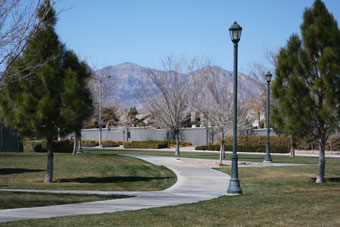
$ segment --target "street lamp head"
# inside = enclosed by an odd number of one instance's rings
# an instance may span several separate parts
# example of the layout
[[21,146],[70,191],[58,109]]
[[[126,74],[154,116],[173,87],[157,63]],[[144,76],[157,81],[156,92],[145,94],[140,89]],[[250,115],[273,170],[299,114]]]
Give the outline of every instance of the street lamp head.
[[238,43],[240,40],[242,29],[242,27],[235,21],[233,25],[229,28],[230,36],[233,43]]
[[269,71],[265,76],[266,78],[266,80],[269,84],[271,81],[272,75]]

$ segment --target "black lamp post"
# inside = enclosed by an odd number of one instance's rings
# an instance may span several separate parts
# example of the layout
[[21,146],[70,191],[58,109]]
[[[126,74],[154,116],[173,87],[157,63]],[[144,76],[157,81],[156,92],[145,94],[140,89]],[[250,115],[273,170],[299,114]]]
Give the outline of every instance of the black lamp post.
[[229,183],[229,187],[227,191],[228,194],[233,195],[242,195],[242,191],[240,185],[238,177],[238,166],[237,143],[237,69],[238,47],[238,43],[240,40],[242,29],[242,27],[235,22],[234,23],[229,29],[231,39],[234,44],[234,69],[233,80],[234,86],[233,91],[234,89],[233,100],[233,144],[232,163],[231,178]]
[[267,85],[267,140],[266,149],[266,153],[265,157],[264,162],[269,163],[273,162],[272,161],[270,153],[270,145],[269,136],[270,130],[269,125],[270,107],[270,84],[272,76],[273,75],[269,72],[264,76],[266,77]]

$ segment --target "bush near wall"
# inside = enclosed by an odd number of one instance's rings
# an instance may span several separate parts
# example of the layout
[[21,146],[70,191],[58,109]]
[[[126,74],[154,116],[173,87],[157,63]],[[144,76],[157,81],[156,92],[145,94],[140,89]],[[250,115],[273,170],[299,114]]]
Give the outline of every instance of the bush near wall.
[[94,147],[99,146],[99,143],[82,143],[82,147]]
[[[266,147],[267,137],[265,136],[238,136],[237,139],[237,151],[242,152],[266,152]],[[271,152],[274,153],[289,153],[290,151],[290,138],[285,137],[271,136],[270,139],[270,144]],[[221,137],[218,137],[218,143],[215,145],[202,146],[196,147],[196,150],[210,150],[219,151],[220,149],[220,143]],[[232,151],[232,141],[233,137],[231,136],[225,136],[225,150],[228,151]]]
[[81,140],[81,143],[84,144],[93,143],[97,143],[98,144],[99,143],[98,140]]
[[[103,147],[118,147],[119,145],[123,145],[123,141],[106,140],[102,140]],[[84,147],[92,147],[99,146],[99,141],[97,140],[83,140],[81,141]],[[109,144],[106,144],[107,143]]]
[[[179,141],[179,145],[182,147],[192,146],[192,143],[187,141]],[[176,146],[176,141],[174,140],[170,140],[170,146]]]
[[[319,144],[314,142],[312,143],[309,141],[305,139],[300,139],[295,142],[295,146],[294,147],[299,150],[319,150]],[[331,137],[326,143],[326,148],[325,146],[326,151],[330,151],[332,147],[332,151],[340,151],[340,137]]]
[[[300,150],[319,150],[319,144],[315,142],[313,142],[313,143],[305,139],[300,139],[295,142],[294,148]],[[340,139],[338,138],[340,137],[334,137],[334,139],[332,139],[332,145],[333,147],[335,144],[335,148],[340,148],[340,147],[336,145],[339,145],[340,145],[340,141],[338,142],[336,138]],[[327,140],[325,149],[329,151],[330,149],[330,141],[328,141]],[[334,146],[333,148],[334,151]],[[334,140],[334,144],[333,142]]]
[[120,145],[112,141],[105,141],[107,142],[103,142],[102,146],[105,147],[119,147]]
[[[205,146],[206,145],[201,146],[197,146],[196,145],[195,150],[206,150],[215,151],[219,151],[220,149],[220,145],[218,144],[214,144],[216,145],[209,144],[211,145]],[[226,146],[225,149],[226,151]]]
[[156,149],[167,148],[167,141],[134,141],[130,142],[125,142],[124,148],[143,148],[148,149],[148,148],[152,149]]
[[[265,146],[266,144],[266,136],[238,136],[237,138],[237,142],[239,146],[248,145],[252,146],[256,145]],[[295,141],[294,148],[300,150],[319,150],[319,144],[314,142],[312,143],[306,139],[300,139]],[[273,147],[277,147],[284,146],[290,148],[291,144],[290,143],[290,137],[272,136],[270,138],[270,142],[271,148]],[[325,148],[328,152],[332,147],[332,151],[340,151],[340,137],[332,137],[326,142],[326,146]],[[225,145],[232,145],[232,136],[225,136]],[[218,143],[216,144],[220,144],[220,138],[222,137],[218,137]],[[282,148],[277,148],[280,149]]]
[[333,151],[340,151],[340,137],[332,137],[331,140],[331,144],[332,142],[331,146]]
[[122,141],[112,141],[120,145],[123,145],[125,143]]
[[[47,141],[45,140],[24,140],[23,143],[23,151],[26,152],[47,152]],[[64,140],[66,141],[53,141],[52,144],[52,148],[54,153],[72,153],[73,151],[73,142],[68,140]]]
[[43,152],[42,149],[42,147],[44,147],[46,152],[46,141],[38,140],[23,140],[23,151],[26,152]]
[[[85,147],[94,147],[99,146],[99,141],[97,140],[82,140],[82,146]],[[119,141],[107,140],[102,140],[102,146],[105,147],[119,147],[119,143],[120,143]]]
[[[256,145],[252,146],[248,145],[237,145],[237,151],[240,152],[256,152],[265,153],[266,151],[266,146],[260,145]],[[289,153],[290,151],[288,147],[284,146],[271,146],[270,149],[271,153]],[[216,145],[200,146],[199,146],[194,149],[199,150],[205,150],[220,151],[220,145],[218,144],[214,144]],[[225,145],[225,151],[232,151],[232,145]]]
[[[237,144],[241,146],[266,146],[267,138],[266,136],[238,136],[237,139]],[[290,138],[286,137],[276,136],[270,136],[270,145],[273,146],[285,146],[289,148],[290,148]],[[232,145],[232,136],[225,136],[225,145]],[[221,137],[218,137],[218,144],[220,144]]]
[[73,142],[69,141],[70,140],[66,140],[64,141],[54,141],[52,142],[52,146],[53,152],[58,153],[72,153],[73,151],[73,144],[74,146]]

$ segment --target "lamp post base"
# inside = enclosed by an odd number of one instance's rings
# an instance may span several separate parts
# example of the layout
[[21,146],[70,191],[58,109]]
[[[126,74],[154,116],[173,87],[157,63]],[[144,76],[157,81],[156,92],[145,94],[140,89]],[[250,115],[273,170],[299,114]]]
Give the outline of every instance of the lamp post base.
[[265,158],[263,162],[266,163],[272,163],[272,159],[270,153],[270,145],[268,140],[267,142],[266,149],[266,153]]
[[[232,160],[231,178],[229,182],[229,186],[227,192],[228,195],[242,195],[242,189],[241,189],[239,180],[238,175],[238,156],[235,149],[235,151],[233,151],[233,153],[231,158]],[[236,141],[236,137],[234,137],[235,139]],[[237,142],[235,141],[234,141],[235,143]]]
[[238,179],[230,179],[229,183],[229,187],[227,191],[227,195],[242,195],[242,192],[239,181]]
[[265,163],[272,163],[272,159],[270,157],[269,159],[265,158],[266,159],[262,162]]

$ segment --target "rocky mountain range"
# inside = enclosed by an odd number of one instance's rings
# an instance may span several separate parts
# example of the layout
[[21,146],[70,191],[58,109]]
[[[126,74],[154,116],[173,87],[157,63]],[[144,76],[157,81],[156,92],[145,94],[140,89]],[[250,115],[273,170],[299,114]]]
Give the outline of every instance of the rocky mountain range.
[[[147,75],[148,71],[153,69],[148,68],[132,63],[127,62],[120,64],[106,67],[102,69],[96,71],[96,75],[100,75],[111,76],[105,80],[105,83],[110,84],[114,81],[116,84],[114,88],[108,90],[105,96],[106,101],[106,105],[114,105],[127,108],[134,106],[141,107],[141,103],[139,101],[137,97],[140,90],[141,85],[146,82]],[[238,91],[240,95],[240,99],[244,100],[248,98],[252,95],[257,93],[261,90],[258,82],[246,75],[239,72],[238,77]],[[214,66],[213,69],[220,74],[228,78],[230,89],[232,91],[233,82],[232,73],[231,71],[226,70],[219,66]]]

